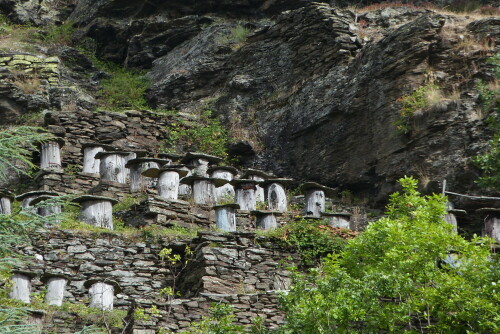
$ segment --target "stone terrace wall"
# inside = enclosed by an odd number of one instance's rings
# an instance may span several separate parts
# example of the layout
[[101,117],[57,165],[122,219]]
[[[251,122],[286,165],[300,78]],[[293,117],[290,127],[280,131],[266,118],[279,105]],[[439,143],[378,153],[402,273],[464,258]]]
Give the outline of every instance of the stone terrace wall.
[[[57,273],[67,275],[71,281],[66,288],[65,301],[87,304],[88,290],[83,284],[90,279],[115,280],[123,290],[116,295],[114,304],[117,309],[128,309],[134,299],[140,308],[148,309],[155,305],[160,312],[148,321],[136,321],[134,333],[153,334],[161,326],[175,331],[189,327],[189,322],[198,320],[206,314],[212,302],[226,302],[234,305],[237,322],[248,325],[257,316],[263,317],[270,328],[282,323],[282,314],[278,311],[276,296],[273,290],[287,288],[289,273],[283,268],[298,261],[297,256],[281,249],[265,237],[257,237],[251,233],[240,232],[227,234],[208,232],[200,233],[199,237],[188,241],[173,241],[163,240],[151,242],[122,236],[115,233],[97,233],[72,231],[50,230],[33,236],[33,246],[19,250],[25,254],[40,259],[27,264],[22,269],[36,274],[32,281],[32,292],[40,292],[46,287],[39,279],[46,273]],[[181,299],[176,299],[171,306],[158,292],[164,287],[172,286],[173,276],[169,269],[158,257],[159,251],[166,247],[181,255],[187,244],[194,250],[193,260],[179,276],[177,285],[181,292]],[[84,325],[78,316],[57,312],[48,322],[57,324],[57,333],[74,333]]]
[[61,150],[63,166],[79,166],[81,171],[83,158],[82,143],[89,142],[94,142],[110,144],[125,149],[141,149],[156,153],[162,139],[167,138],[167,125],[169,121],[165,115],[144,111],[128,111],[124,113],[115,113],[104,111],[95,112],[85,111],[78,111],[74,112],[53,112],[45,114],[45,124],[50,132],[65,139],[66,144]]
[[252,293],[273,290],[285,290],[289,288],[290,282],[290,274],[286,269],[290,263],[299,263],[298,256],[287,251],[265,238],[258,237],[253,233],[243,233],[230,234],[199,233],[199,237],[196,241],[197,247],[195,251],[196,257],[182,277],[181,290],[187,295],[196,295],[201,292],[217,293],[221,294]]

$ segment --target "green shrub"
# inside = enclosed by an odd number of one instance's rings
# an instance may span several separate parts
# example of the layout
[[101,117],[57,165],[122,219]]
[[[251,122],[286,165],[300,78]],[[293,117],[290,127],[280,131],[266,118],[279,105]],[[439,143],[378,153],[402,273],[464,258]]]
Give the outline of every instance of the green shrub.
[[282,244],[298,251],[304,264],[309,265],[317,263],[320,259],[328,254],[340,252],[347,243],[346,239],[354,237],[357,233],[344,229],[334,228],[330,227],[328,223],[324,221],[310,220],[302,218],[297,220],[293,221],[282,228],[268,234],[279,239]]
[[387,216],[373,223],[358,237],[349,241],[340,255],[330,255],[319,268],[315,268],[306,274],[295,272],[290,292],[282,296],[282,303],[286,316],[286,328],[291,333],[436,333],[498,333],[500,329],[500,305],[498,301],[498,283],[500,279],[500,268],[497,254],[491,254],[492,239],[474,238],[471,242],[452,232],[452,225],[444,221],[446,198],[440,195],[421,196],[417,191],[417,180],[410,178],[400,179],[404,191],[391,195]]

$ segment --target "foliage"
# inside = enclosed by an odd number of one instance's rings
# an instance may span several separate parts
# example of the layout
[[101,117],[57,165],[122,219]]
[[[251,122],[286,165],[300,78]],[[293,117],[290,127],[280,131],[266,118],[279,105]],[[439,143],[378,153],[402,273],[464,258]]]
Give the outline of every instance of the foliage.
[[204,316],[200,322],[191,323],[192,327],[190,330],[182,332],[184,334],[241,334],[245,333],[243,326],[234,324],[235,317],[233,307],[230,305],[221,303],[217,304],[213,303],[209,311],[209,316]]
[[168,266],[169,270],[172,274],[172,285],[165,287],[160,290],[160,295],[166,299],[167,303],[167,311],[169,315],[172,310],[173,301],[175,297],[181,295],[177,290],[177,280],[181,274],[186,268],[188,264],[192,259],[194,254],[191,248],[186,244],[184,251],[184,258],[179,254],[174,254],[173,249],[169,248],[164,248],[158,253],[159,257],[164,264]]
[[128,108],[133,108],[140,109],[147,108],[147,103],[145,97],[146,90],[149,88],[150,83],[143,72],[126,69],[116,64],[99,62],[100,67],[104,67],[105,71],[109,73],[110,77],[106,79],[101,80],[101,87],[100,94],[101,96],[99,100],[103,107],[116,111]]
[[313,264],[323,257],[330,253],[337,253],[342,250],[346,243],[346,239],[354,237],[355,233],[345,229],[335,228],[331,227],[323,221],[310,220],[302,218],[289,223],[281,229],[271,232],[285,245],[297,249],[303,262],[308,265]]
[[434,84],[428,84],[418,88],[411,94],[403,96],[396,101],[401,102],[400,118],[394,122],[399,132],[404,133],[408,133],[410,130],[410,121],[417,111],[427,109],[437,102],[439,101],[440,91],[438,86]]
[[147,198],[147,196],[143,195],[136,196],[128,195],[127,194],[120,202],[113,206],[113,212],[126,211],[131,209],[131,208]]
[[212,117],[212,110],[205,110],[196,123],[188,123],[185,121],[172,122],[169,126],[169,136],[165,143],[168,151],[178,152],[191,151],[198,151],[223,157],[227,157],[227,148],[228,138],[227,133],[218,119]]
[[47,133],[41,128],[26,126],[21,126],[19,127],[9,128],[0,130],[0,180],[6,180],[9,169],[18,173],[26,173],[24,166],[29,170],[35,168],[35,166],[31,160],[32,151],[37,151],[39,143],[53,138],[53,135]]
[[324,260],[322,266],[305,274],[296,273],[291,291],[282,297],[282,304],[286,314],[286,329],[293,333],[399,333],[403,332],[418,333],[494,333],[500,330],[500,308],[498,289],[500,274],[498,256],[490,253],[491,239],[474,238],[471,242],[452,232],[452,226],[443,220],[446,198],[439,195],[421,196],[417,191],[417,180],[403,177],[400,181],[404,191],[391,195],[387,216],[371,224],[364,233],[349,242],[340,255],[331,255]]
[[[480,177],[477,182],[481,187],[494,189],[495,190],[500,190],[500,132],[498,129],[493,137],[489,142],[489,147],[486,153],[474,157],[474,161],[483,172],[483,176]],[[497,125],[497,130],[499,125],[498,120],[498,114],[496,119]]]
[[229,44],[233,50],[239,49],[245,42],[248,36],[252,31],[244,26],[244,25],[240,24],[230,30],[229,34],[226,35],[219,38],[216,42],[219,45],[225,45]]
[[[477,183],[482,187],[500,190],[500,98],[500,90],[497,85],[488,85],[481,81],[477,81],[476,87],[479,91],[481,100],[483,104],[483,110],[490,114],[487,121],[488,125],[493,131],[493,137],[488,143],[488,148],[486,152],[481,155],[476,156],[473,160],[476,164],[483,172],[483,176],[478,179]],[[494,56],[489,58],[488,62],[493,65],[493,72],[497,81],[500,79],[500,53]]]

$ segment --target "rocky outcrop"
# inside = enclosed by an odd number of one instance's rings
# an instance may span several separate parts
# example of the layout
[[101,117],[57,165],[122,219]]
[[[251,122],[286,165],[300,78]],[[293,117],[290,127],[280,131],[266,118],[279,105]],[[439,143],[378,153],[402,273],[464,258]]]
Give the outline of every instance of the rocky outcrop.
[[[481,107],[474,91],[475,77],[489,77],[481,67],[493,49],[465,51],[460,49],[468,30],[453,32],[455,26],[465,27],[467,23],[453,17],[437,15],[427,11],[404,9],[385,11],[383,20],[365,14],[366,19],[379,29],[379,35],[361,41],[359,29],[353,14],[320,4],[312,4],[303,8],[283,13],[272,23],[256,29],[242,46],[223,54],[222,47],[213,45],[220,27],[214,25],[154,62],[150,75],[154,82],[149,95],[153,105],[166,108],[193,108],[193,100],[210,100],[213,108],[225,118],[230,127],[239,126],[252,129],[261,136],[265,147],[258,161],[280,175],[288,175],[299,179],[308,178],[362,192],[372,200],[383,202],[389,193],[395,191],[396,180],[405,175],[413,175],[421,179],[428,190],[438,191],[441,180],[447,179],[449,186],[458,191],[474,190],[474,180],[478,176],[470,158],[479,152],[489,136],[479,111]],[[443,88],[442,101],[422,114],[414,115],[412,132],[406,135],[398,132],[394,124],[399,118],[399,98],[426,84],[431,80]],[[480,39],[480,32],[495,26],[495,19],[468,24]],[[454,91],[461,92],[460,99],[447,97]],[[467,69],[472,64],[476,71]]]
[[13,22],[19,24],[27,24],[39,26],[53,24],[59,24],[66,20],[75,7],[75,0],[0,0],[0,12],[2,12]]

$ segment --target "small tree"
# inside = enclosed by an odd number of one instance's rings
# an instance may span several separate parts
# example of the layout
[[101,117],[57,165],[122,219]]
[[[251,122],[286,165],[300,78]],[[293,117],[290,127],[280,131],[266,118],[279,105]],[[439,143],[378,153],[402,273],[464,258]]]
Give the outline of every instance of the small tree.
[[387,216],[372,224],[358,238],[351,240],[340,255],[332,255],[325,259],[321,267],[306,274],[296,273],[291,291],[282,298],[287,320],[286,328],[293,333],[373,333],[388,332],[393,333],[410,332],[419,333],[423,330],[432,333],[488,333],[499,332],[500,314],[498,287],[500,268],[495,254],[490,253],[491,239],[475,238],[470,242],[452,232],[452,226],[441,219],[445,213],[445,198],[439,195],[422,196],[416,191],[417,181],[411,178],[400,179],[403,192],[391,195]]

